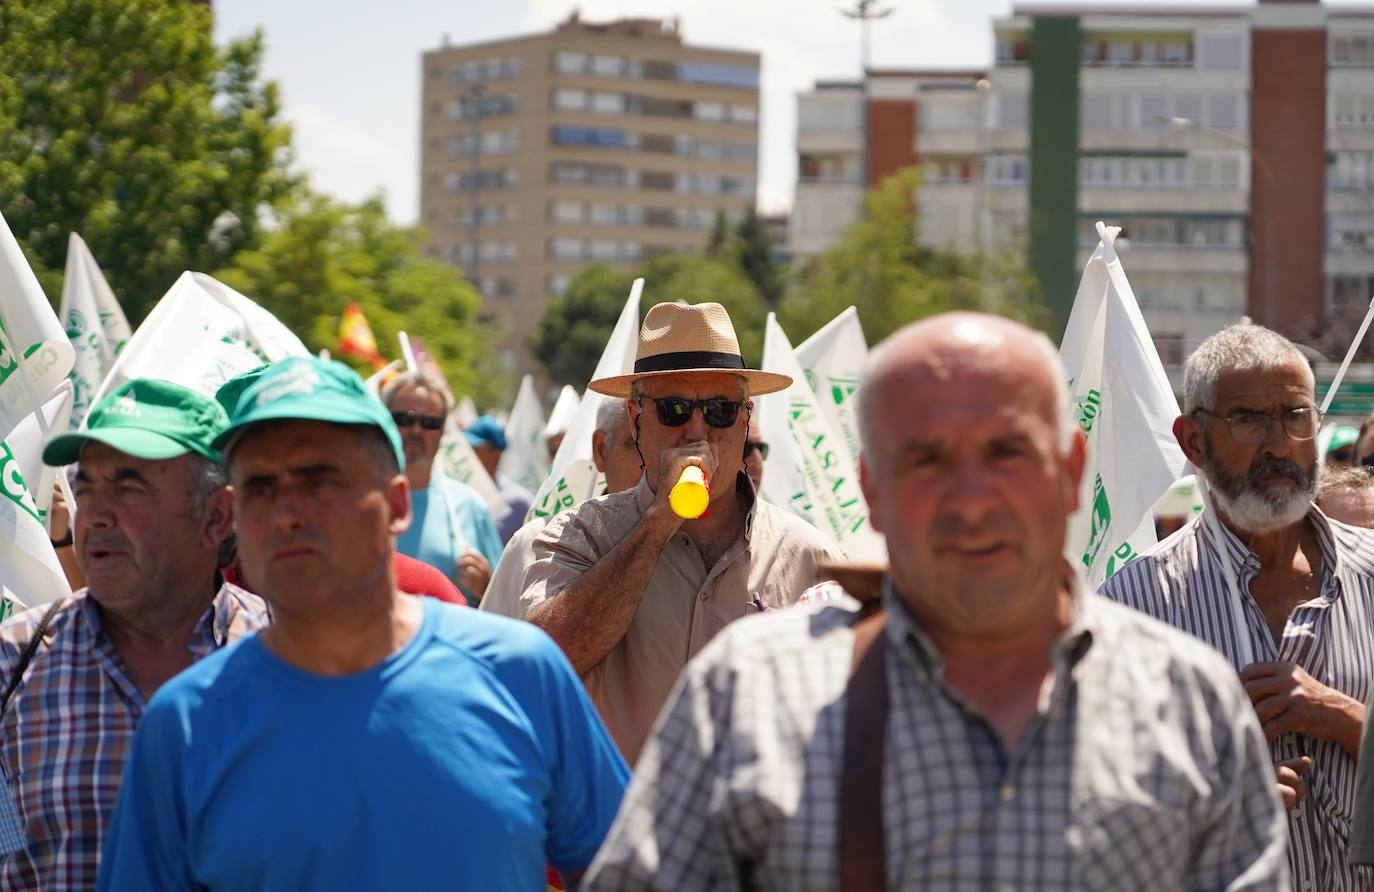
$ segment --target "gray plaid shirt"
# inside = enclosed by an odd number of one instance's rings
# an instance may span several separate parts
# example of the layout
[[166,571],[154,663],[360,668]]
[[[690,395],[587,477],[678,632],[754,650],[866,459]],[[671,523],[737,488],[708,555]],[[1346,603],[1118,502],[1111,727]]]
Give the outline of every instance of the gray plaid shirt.
[[[1011,752],[966,699],[944,682],[940,656],[890,589],[886,592],[890,712],[884,770],[884,812],[890,889],[931,890],[1287,889],[1286,827],[1265,742],[1235,673],[1212,650],[1163,625],[1091,594],[1078,593],[1070,626],[1054,646],[1054,676],[1031,725]],[[582,886],[593,890],[832,890],[838,887],[838,794],[854,603],[847,600],[747,619],[731,625],[687,667],[644,752],[618,818]]]

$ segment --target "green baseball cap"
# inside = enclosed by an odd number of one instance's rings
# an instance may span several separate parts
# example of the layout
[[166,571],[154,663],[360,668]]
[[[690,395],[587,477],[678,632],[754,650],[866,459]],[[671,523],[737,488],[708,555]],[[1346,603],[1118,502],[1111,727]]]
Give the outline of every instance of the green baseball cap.
[[214,394],[215,399],[225,411],[226,415],[232,417],[239,398],[271,365],[265,364],[237,375],[225,381]]
[[1336,428],[1327,446],[1326,453],[1355,444],[1359,437],[1359,430],[1353,426],[1343,425]]
[[214,441],[227,425],[227,417],[217,402],[200,393],[169,381],[150,379],[135,379],[125,383],[101,400],[90,412],[84,429],[55,437],[46,445],[42,456],[45,463],[54,467],[77,463],[81,448],[89,441],[101,442],[119,451],[140,459],[163,460],[194,452],[218,463],[222,458]]
[[215,438],[214,447],[222,450],[251,424],[271,420],[311,420],[342,424],[364,424],[379,428],[392,448],[400,468],[404,469],[404,455],[399,434],[390,413],[378,398],[369,393],[362,379],[343,363],[305,356],[287,358],[250,374],[257,375],[237,397],[227,427]]

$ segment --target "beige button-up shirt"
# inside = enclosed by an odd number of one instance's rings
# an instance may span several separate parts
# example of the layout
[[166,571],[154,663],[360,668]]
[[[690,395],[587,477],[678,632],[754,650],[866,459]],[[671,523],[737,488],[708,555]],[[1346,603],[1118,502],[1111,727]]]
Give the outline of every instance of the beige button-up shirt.
[[[602,662],[583,678],[596,706],[626,760],[632,765],[686,662],[730,622],[753,613],[791,606],[815,578],[817,561],[838,556],[838,552],[820,532],[802,520],[755,498],[747,516],[744,534],[708,572],[699,550],[683,532],[676,533],[664,546],[627,633]],[[635,488],[587,501],[571,512],[555,516],[533,543],[534,562],[526,570],[520,604],[521,615],[577,580],[629,534],[655,498],[644,477]],[[754,490],[742,472],[737,483],[752,499]]]

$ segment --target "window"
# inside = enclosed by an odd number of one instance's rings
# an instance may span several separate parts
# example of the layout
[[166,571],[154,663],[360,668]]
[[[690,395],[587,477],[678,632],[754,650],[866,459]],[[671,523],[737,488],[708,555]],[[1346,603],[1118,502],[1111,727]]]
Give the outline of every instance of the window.
[[694,117],[699,120],[712,121],[724,121],[726,112],[724,103],[702,101],[695,104]]
[[996,124],[1000,129],[1021,130],[1028,128],[1029,124],[1029,97],[1027,93],[999,93],[995,94]]
[[547,288],[549,296],[559,296],[566,292],[570,286],[572,279],[571,274],[561,273],[549,276],[547,283]]
[[1240,125],[1240,119],[1242,100],[1240,96],[1232,94],[1214,94],[1207,97],[1207,110],[1206,121],[1208,126],[1220,130],[1226,131],[1238,129]]
[[578,223],[582,221],[584,216],[584,205],[580,202],[561,200],[556,200],[550,203],[550,218],[556,222]]
[[678,79],[686,82],[711,84],[752,89],[757,89],[759,85],[759,70],[753,67],[699,62],[684,61],[677,64]]
[[729,107],[729,115],[731,123],[750,125],[756,124],[758,112],[757,107],[750,105],[745,105],[731,104]]
[[608,114],[622,114],[625,110],[625,99],[620,93],[598,92],[591,94],[590,110],[597,113]]
[[1197,39],[1197,61],[1199,69],[1215,71],[1234,71],[1243,69],[1245,41],[1244,35],[1236,33],[1198,34]]
[[587,92],[581,89],[563,88],[554,89],[553,98],[554,109],[569,111],[581,111],[587,108]]
[[1329,47],[1329,59],[1332,67],[1374,67],[1374,33],[1331,33]]
[[559,125],[554,127],[552,135],[554,144],[568,146],[625,148],[627,144],[626,134],[622,130]]
[[566,51],[561,51],[554,54],[553,66],[555,71],[562,74],[583,74],[587,68],[588,58],[586,53]]
[[556,259],[576,260],[582,257],[582,240],[574,238],[557,237],[550,240],[549,247],[551,256]]
[[597,55],[592,58],[591,70],[594,75],[602,77],[622,77],[626,67],[624,58],[615,56]]

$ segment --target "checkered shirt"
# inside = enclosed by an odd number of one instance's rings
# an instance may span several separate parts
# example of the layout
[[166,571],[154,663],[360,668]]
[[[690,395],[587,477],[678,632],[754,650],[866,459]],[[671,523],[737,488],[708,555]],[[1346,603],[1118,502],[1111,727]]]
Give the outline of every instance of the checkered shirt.
[[[115,805],[124,760],[146,703],[115,648],[102,629],[98,607],[83,589],[57,611],[45,635],[45,644],[37,652],[0,718],[0,761],[7,783],[0,794],[17,806],[26,838],[23,849],[0,860],[0,889],[86,889],[95,887],[101,844]],[[259,597],[225,583],[193,632],[189,647],[197,660],[268,623],[267,609]],[[48,605],[44,605],[19,614],[0,625],[0,685],[5,685]]]
[[[1091,594],[1077,593],[1071,624],[1053,647],[1053,676],[1036,716],[1014,749],[1008,750],[970,702],[943,680],[941,657],[888,586],[885,601],[890,710],[884,758],[883,806],[889,887],[894,890],[1286,890],[1285,823],[1262,733],[1234,673],[1213,651],[1174,630]],[[595,890],[835,890],[838,886],[838,805],[847,681],[857,605],[848,599],[746,619],[729,627],[687,667],[643,754],[619,815],[582,887]]]

